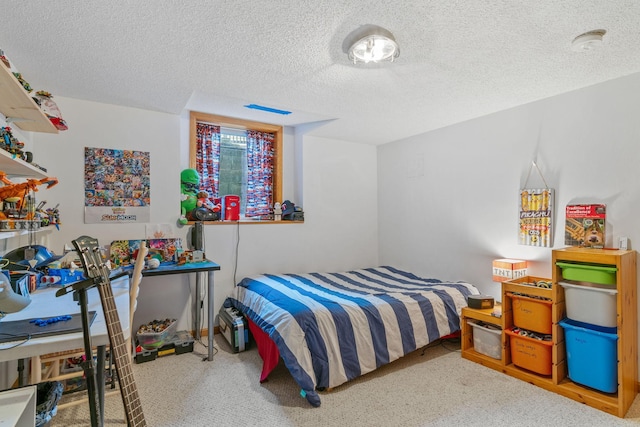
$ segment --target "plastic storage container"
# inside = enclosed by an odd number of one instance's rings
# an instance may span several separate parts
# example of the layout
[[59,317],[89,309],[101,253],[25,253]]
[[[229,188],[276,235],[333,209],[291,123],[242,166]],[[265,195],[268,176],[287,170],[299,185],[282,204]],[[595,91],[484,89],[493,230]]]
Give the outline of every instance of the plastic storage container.
[[540,340],[525,336],[520,335],[512,330],[508,329],[504,331],[509,335],[512,363],[517,366],[537,373],[543,375],[551,375],[552,371],[552,351],[553,341]]
[[550,300],[535,298],[523,295],[519,295],[508,292],[506,295],[512,299],[513,322],[515,326],[543,334],[552,334],[552,301]]
[[156,349],[162,346],[167,340],[175,335],[177,327],[177,321],[173,320],[163,331],[159,332],[155,332],[137,333],[136,336],[139,345],[148,350],[152,349]]
[[473,339],[475,351],[495,359],[502,359],[502,348],[501,343],[502,331],[499,329],[494,329],[485,325],[469,321],[466,322],[473,327]]
[[569,319],[597,326],[606,327],[617,327],[617,290],[592,286],[559,282],[564,289],[567,315]]
[[567,355],[568,375],[571,380],[577,383],[608,393],[615,393],[617,389],[617,334],[606,332],[607,328],[591,327],[585,327],[569,319],[563,319],[558,323],[564,328]]
[[616,285],[616,277],[617,267],[613,266],[585,264],[581,263],[561,262],[557,261],[556,265],[562,269],[562,277],[566,280],[580,281],[608,285]]

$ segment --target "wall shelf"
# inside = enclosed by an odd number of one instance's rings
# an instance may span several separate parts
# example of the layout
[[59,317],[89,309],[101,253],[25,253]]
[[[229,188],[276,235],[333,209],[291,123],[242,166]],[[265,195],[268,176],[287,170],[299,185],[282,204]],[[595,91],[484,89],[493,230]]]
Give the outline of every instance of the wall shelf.
[[42,233],[46,234],[51,232],[55,226],[51,225],[44,228],[39,229],[34,231],[24,230],[0,231],[0,240],[4,240],[16,237],[27,235],[30,233],[42,234]]
[[57,129],[15,77],[9,68],[0,62],[0,112],[4,115],[9,126],[15,126],[25,131],[52,133],[59,133]]
[[36,179],[44,178],[48,176],[46,172],[32,165],[21,159],[16,158],[10,153],[0,148],[0,170],[11,177],[28,177]]

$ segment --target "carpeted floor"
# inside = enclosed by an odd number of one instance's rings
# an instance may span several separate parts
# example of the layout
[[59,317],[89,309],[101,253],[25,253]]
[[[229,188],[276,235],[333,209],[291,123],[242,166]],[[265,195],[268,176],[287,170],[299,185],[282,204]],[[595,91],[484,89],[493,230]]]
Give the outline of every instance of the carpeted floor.
[[[223,337],[216,335],[216,354],[212,362],[202,361],[207,349],[197,342],[193,353],[164,356],[154,361],[134,365],[133,369],[147,423],[150,427],[197,426],[321,426],[325,427],[394,426],[587,426],[640,426],[640,396],[635,402],[625,418],[621,419],[461,358],[458,343],[447,341],[413,353],[387,366],[327,392],[321,394],[322,406],[314,409],[299,394],[299,389],[283,365],[278,366],[267,382],[260,384],[258,380],[262,363],[255,349],[234,355]],[[88,408],[84,404],[59,410],[50,426],[89,426]],[[106,398],[105,426],[125,426],[120,394],[116,394]]]

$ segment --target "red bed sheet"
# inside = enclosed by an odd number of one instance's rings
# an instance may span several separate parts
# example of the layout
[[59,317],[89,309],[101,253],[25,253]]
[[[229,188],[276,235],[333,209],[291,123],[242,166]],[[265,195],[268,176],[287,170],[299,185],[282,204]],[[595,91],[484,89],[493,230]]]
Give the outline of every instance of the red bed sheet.
[[279,351],[273,340],[253,322],[249,319],[247,319],[249,328],[258,348],[258,352],[263,361],[263,366],[260,378],[261,383],[267,380],[268,376],[278,364],[280,356]]

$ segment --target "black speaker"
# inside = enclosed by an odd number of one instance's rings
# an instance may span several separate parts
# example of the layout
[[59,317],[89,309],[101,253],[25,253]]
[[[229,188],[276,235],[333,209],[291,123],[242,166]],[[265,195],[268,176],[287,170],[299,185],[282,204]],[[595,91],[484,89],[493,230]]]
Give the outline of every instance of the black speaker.
[[204,226],[202,222],[196,222],[193,226],[191,232],[191,245],[194,250],[204,250]]

